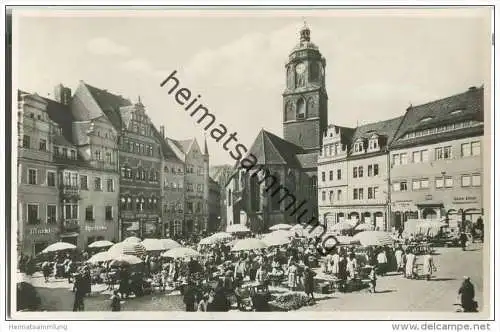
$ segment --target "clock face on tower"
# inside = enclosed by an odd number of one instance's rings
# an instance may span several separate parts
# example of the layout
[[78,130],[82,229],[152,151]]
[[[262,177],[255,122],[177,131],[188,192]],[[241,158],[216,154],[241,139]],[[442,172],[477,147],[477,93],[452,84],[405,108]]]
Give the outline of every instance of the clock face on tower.
[[296,68],[296,73],[299,74],[305,73],[304,72],[306,68],[306,67],[304,63],[300,63],[296,66],[295,70]]

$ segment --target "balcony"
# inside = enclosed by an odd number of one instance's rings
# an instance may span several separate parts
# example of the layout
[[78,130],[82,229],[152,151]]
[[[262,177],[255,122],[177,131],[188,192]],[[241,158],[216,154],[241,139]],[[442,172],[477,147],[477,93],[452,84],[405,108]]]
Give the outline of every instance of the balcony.
[[76,219],[66,219],[61,222],[61,233],[78,233],[80,232],[80,228],[79,221]]
[[68,185],[62,185],[60,188],[61,199],[69,200],[76,199],[80,199],[80,189],[78,186]]

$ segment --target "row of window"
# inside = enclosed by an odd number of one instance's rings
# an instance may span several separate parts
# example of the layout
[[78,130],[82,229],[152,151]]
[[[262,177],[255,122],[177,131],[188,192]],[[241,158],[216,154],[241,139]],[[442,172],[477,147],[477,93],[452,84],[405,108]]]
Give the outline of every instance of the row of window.
[[[189,213],[202,213],[203,211],[203,204],[200,202],[195,203],[197,204],[193,204],[193,202],[186,202],[186,212]],[[196,208],[196,209],[194,208],[195,206]]]
[[[334,177],[334,173],[331,169],[331,171],[329,171],[329,180],[332,181],[333,181]],[[337,180],[340,180],[342,176],[342,173],[340,169],[338,169],[337,172]],[[321,177],[323,182],[326,181],[326,172],[322,172]]]
[[178,167],[179,168],[172,167],[171,166],[169,170],[169,167],[167,166],[164,167],[164,172],[167,173],[172,172],[170,173],[180,175],[184,174],[184,173],[183,169]]
[[[399,165],[404,165],[410,162],[415,163],[424,163],[429,161],[429,151],[426,149],[422,149],[424,150],[415,151],[410,155],[407,153],[397,153],[392,155],[392,165],[396,166]],[[461,157],[477,156],[481,155],[481,146],[480,141],[475,141],[461,144],[461,149],[460,153]],[[442,146],[434,149],[434,160],[447,160],[452,159],[453,153],[452,146]],[[411,157],[411,160],[408,159]]]
[[[441,126],[439,127],[431,128],[417,131],[408,133],[404,136],[404,139],[409,139],[438,134],[471,127],[475,125],[477,122],[472,121],[468,121],[460,122]],[[425,118],[421,121],[430,120],[433,118]]]
[[[328,197],[330,202],[333,202],[334,200],[341,201],[342,199],[342,190],[338,189],[337,192],[336,197],[333,190],[331,190],[329,191],[329,195]],[[325,201],[326,199],[326,191],[322,191],[322,201]]]
[[[42,222],[41,217],[39,211],[39,204],[34,204],[30,203],[32,204],[27,204],[27,223],[31,225],[39,224]],[[63,219],[72,219],[76,220],[79,219],[79,205],[76,203],[65,203],[63,210]],[[54,204],[47,204],[46,214],[46,218],[47,224],[57,224],[57,206]],[[85,221],[95,221],[94,212],[94,207],[90,205],[86,207],[85,212]],[[113,206],[105,206],[104,209],[105,221],[113,221]]]
[[323,146],[323,149],[319,150],[320,156],[334,156],[338,155],[342,152],[345,152],[345,145],[344,145],[340,143],[336,143],[334,144],[328,144]]
[[122,210],[135,211],[153,211],[158,209],[160,201],[156,197],[152,197],[146,198],[142,196],[140,197],[122,196],[120,200],[120,206]]
[[123,151],[127,151],[131,153],[141,154],[142,155],[149,156],[153,156],[153,152],[154,148],[152,144],[147,144],[135,142],[129,139],[125,138],[124,138],[122,142],[122,149]]
[[143,168],[139,167],[135,169],[126,166],[122,166],[121,169],[121,177],[125,179],[130,179],[144,181],[154,182],[158,182],[159,180],[159,173],[153,169],[147,170]]
[[[379,199],[379,187],[375,186],[374,187],[362,188],[354,188],[352,192],[352,200],[364,200],[365,198],[364,193],[365,195],[365,188],[367,195],[367,199],[371,200],[374,199]],[[342,201],[342,190],[338,189],[335,197],[335,191],[331,189],[328,193],[328,199],[330,202],[337,201]],[[321,197],[322,201],[327,201],[327,192],[322,190]]]
[[[203,193],[204,191],[204,185],[202,184],[197,184],[196,187],[196,191],[199,193]],[[194,185],[190,183],[187,183],[187,192],[194,192]]]
[[[379,168],[378,164],[372,164],[367,166],[367,176],[370,177],[374,176],[378,176],[379,172]],[[357,167],[353,167],[353,178],[362,178],[364,174],[364,170],[363,166],[359,166]]]
[[164,183],[164,188],[166,189],[177,190],[177,188],[180,192],[183,188],[183,182],[175,183],[177,182],[168,182],[165,178]]
[[[368,148],[366,152],[374,152],[379,150],[379,144],[378,137],[373,137],[375,138],[371,138],[368,142]],[[356,142],[353,147],[355,153],[359,153],[364,152],[364,142],[361,140],[360,140]]]
[[[89,177],[86,175],[81,175],[79,176],[77,172],[65,171],[60,179],[63,186],[68,187],[80,188],[82,190],[89,190]],[[30,185],[35,185],[42,184],[39,178],[37,169],[28,169],[28,179],[27,183]],[[56,178],[56,171],[46,171],[46,180],[45,184],[50,187],[57,187]],[[101,177],[94,177],[94,184],[93,189],[99,191],[103,191],[103,182]],[[106,179],[106,190],[109,192],[114,192],[115,188],[114,179]]]
[[[467,175],[462,175],[460,179],[461,179],[461,187],[481,187],[481,175],[477,174],[469,174]],[[444,176],[442,177],[436,177],[434,181],[436,189],[451,188],[454,186],[454,181],[453,177],[449,176]],[[411,186],[412,190],[429,189],[429,179],[425,178],[423,179],[417,179],[411,180]],[[409,190],[409,185],[408,181],[404,180],[402,181],[397,181],[392,183],[393,191],[398,192],[403,192]]]
[[[194,169],[196,168],[192,165],[188,164],[186,166],[186,173],[190,174],[194,174]],[[197,167],[197,175],[204,175],[204,168],[202,166],[198,166],[200,167]]]

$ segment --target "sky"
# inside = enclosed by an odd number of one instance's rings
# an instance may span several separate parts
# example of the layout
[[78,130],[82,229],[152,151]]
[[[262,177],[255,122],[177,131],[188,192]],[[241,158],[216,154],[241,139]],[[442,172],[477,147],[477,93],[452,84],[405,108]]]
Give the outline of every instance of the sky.
[[[177,139],[197,138],[201,145],[204,138],[202,129],[159,84],[175,69],[181,85],[202,96],[199,100],[232,132],[237,132],[239,141],[249,147],[262,127],[282,137],[282,94],[285,87],[285,64],[290,52],[299,40],[299,31],[305,19],[311,31],[311,38],[326,59],[326,87],[329,99],[328,106],[329,123],[346,126],[355,126],[403,115],[409,104],[416,105],[466,91],[470,86],[490,85],[490,52],[491,30],[488,9],[468,9],[342,10],[336,9],[316,11],[240,10],[182,10],[70,10],[14,11],[13,35],[15,88],[49,97],[53,97],[53,87],[60,83],[75,90],[80,80],[113,93],[120,94],[134,102],[140,97],[156,127],[164,124],[167,136]],[[211,165],[234,163],[220,144],[207,137]]]

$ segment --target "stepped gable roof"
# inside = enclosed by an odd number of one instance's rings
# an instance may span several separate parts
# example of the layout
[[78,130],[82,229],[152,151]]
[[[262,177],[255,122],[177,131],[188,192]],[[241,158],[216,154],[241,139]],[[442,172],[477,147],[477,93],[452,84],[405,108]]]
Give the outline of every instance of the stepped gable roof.
[[134,105],[129,101],[131,100],[126,99],[121,96],[111,93],[106,90],[100,89],[85,83],[84,84],[103,112],[108,118],[113,125],[117,130],[121,130],[123,122],[120,115],[119,108],[121,107]]
[[400,116],[401,117],[394,118],[387,120],[375,122],[363,125],[356,128],[355,129],[352,136],[351,143],[353,143],[360,138],[364,140],[368,140],[372,135],[377,135],[382,138],[381,150],[385,148],[390,144],[394,137],[404,117]]
[[[424,136],[408,140],[401,140],[406,134],[415,131],[438,127],[440,126],[469,120],[484,121],[484,87],[471,87],[468,91],[420,105],[416,106],[411,106],[408,108],[399,130],[396,135],[392,146],[398,146],[410,144],[418,144],[426,141],[430,139],[434,136],[442,136],[443,133],[432,135]],[[461,135],[462,130],[456,130],[454,134]]]
[[259,133],[253,144],[246,155],[253,154],[257,159],[257,164],[264,165],[278,164],[279,165],[288,165],[292,167],[298,168],[302,167],[296,155],[304,152],[302,148],[275,135],[263,129]]
[[62,130],[62,135],[56,133],[53,139],[54,144],[58,145],[72,147],[76,147],[72,142],[72,124],[74,120],[73,116],[70,110],[69,106],[65,105],[53,100],[47,98],[41,97],[47,104],[47,113],[50,119],[56,123]]
[[317,166],[318,156],[318,152],[311,152],[313,153],[301,154],[297,155],[297,158],[302,168],[307,169],[312,168],[316,168]]

